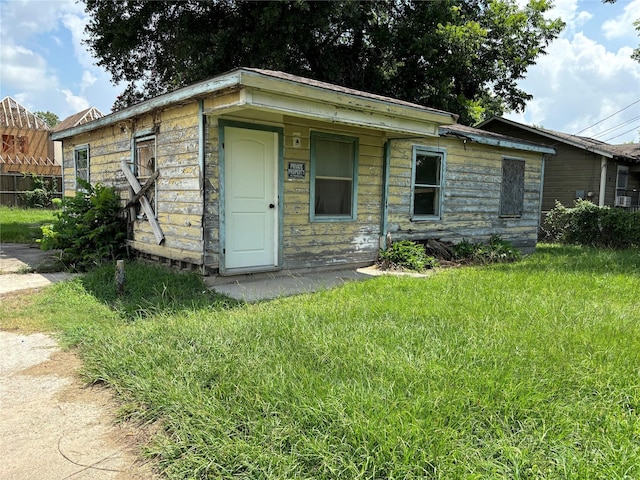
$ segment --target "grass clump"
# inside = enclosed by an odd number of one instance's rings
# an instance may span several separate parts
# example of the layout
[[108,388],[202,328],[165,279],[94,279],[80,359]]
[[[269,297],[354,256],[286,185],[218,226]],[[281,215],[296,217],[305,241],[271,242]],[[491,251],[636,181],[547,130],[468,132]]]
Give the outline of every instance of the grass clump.
[[[163,432],[149,448],[168,478],[312,478],[316,479],[433,478],[568,478],[619,479],[640,477],[640,329],[637,287],[640,277],[640,254],[636,251],[604,251],[577,247],[543,246],[520,262],[447,270],[428,278],[385,276],[331,290],[252,305],[231,305],[200,297],[202,285],[187,275],[173,282],[141,264],[139,281],[130,276],[125,309],[107,289],[107,272],[50,287],[19,308],[0,307],[0,319],[43,316],[62,330],[64,339],[80,348],[89,381],[105,383],[116,390],[126,405],[122,415],[146,422],[160,422]],[[141,315],[134,312],[150,302],[159,306]]]
[[40,208],[20,208],[0,206],[0,241],[4,243],[21,243],[32,244],[42,237],[41,227],[45,225],[51,225],[55,220],[57,211],[55,210]]

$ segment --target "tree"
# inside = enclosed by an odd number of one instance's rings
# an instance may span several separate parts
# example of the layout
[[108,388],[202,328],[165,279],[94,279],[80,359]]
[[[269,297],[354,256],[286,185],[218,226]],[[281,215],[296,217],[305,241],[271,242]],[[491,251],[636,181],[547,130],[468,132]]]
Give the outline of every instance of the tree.
[[47,111],[46,112],[42,111],[39,111],[34,113],[34,115],[43,120],[49,127],[53,127],[57,125],[60,121],[59,117],[55,114],[51,112]]
[[273,69],[393,97],[457,113],[465,123],[472,123],[488,116],[510,110],[522,110],[530,95],[518,88],[517,83],[564,26],[563,21],[546,19],[543,14],[551,8],[551,0],[531,0],[526,7],[519,7],[516,0],[444,0],[424,2],[416,0],[370,1],[345,0],[332,2],[296,0],[281,2],[258,2],[237,0],[129,2],[114,2],[107,0],[84,0],[90,19],[86,29],[88,36],[87,44],[102,66],[110,72],[115,83],[124,82],[128,85],[113,107],[117,109],[241,66]]

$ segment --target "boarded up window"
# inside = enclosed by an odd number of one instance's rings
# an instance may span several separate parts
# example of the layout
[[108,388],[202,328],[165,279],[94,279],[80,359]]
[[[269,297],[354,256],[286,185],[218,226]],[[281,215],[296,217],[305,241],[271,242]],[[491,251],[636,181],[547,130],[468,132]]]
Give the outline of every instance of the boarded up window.
[[[156,136],[144,136],[135,139],[133,165],[133,173],[143,187],[156,170]],[[157,212],[157,203],[156,196],[157,182],[153,186],[147,190],[145,194],[154,212]],[[146,215],[141,208],[140,204],[138,204],[138,217],[145,217]]]
[[520,217],[523,213],[524,201],[525,160],[504,158],[502,161],[502,180],[500,202],[500,216]]

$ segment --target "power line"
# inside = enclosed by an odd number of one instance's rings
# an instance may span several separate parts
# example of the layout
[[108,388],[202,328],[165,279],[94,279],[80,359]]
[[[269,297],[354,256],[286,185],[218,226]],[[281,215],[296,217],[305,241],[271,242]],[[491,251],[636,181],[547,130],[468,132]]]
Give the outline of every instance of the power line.
[[624,135],[635,130],[640,130],[640,123],[633,128],[624,132],[613,137],[607,138],[609,139],[604,140],[604,142],[609,142],[609,141]]
[[636,116],[626,121],[614,126],[602,131],[599,133],[592,136],[591,138],[598,139],[596,138],[601,137],[611,133],[612,132],[621,128],[640,119],[640,116]]
[[640,103],[640,99],[632,103],[603,119],[589,126],[574,134],[575,135],[577,135],[599,124],[620,113],[634,105]]

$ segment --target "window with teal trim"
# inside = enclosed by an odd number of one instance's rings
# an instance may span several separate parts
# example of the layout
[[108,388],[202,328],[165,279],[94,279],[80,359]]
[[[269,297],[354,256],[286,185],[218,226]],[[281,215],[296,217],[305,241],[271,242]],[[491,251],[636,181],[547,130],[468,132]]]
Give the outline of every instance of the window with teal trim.
[[414,150],[412,206],[412,218],[439,218],[441,214],[442,182],[442,176],[444,160],[444,153],[416,148]]
[[90,170],[89,147],[88,145],[82,145],[84,146],[79,146],[74,149],[74,166],[76,181],[76,191],[85,191],[84,187],[80,185],[77,181],[79,179],[89,182],[90,180]]
[[357,173],[357,138],[313,132],[311,138],[311,171],[312,193],[311,197],[312,213],[312,219],[318,220],[329,219],[355,219],[355,208]]

